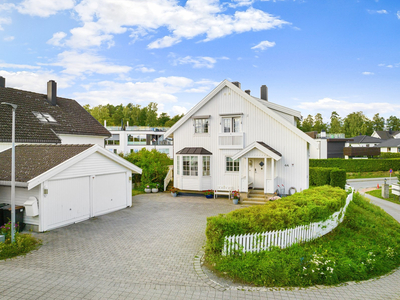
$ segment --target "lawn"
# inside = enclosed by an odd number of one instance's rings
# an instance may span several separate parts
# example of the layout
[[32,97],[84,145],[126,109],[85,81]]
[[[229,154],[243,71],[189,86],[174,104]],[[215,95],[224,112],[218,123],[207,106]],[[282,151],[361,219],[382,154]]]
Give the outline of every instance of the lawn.
[[223,256],[219,254],[208,254],[206,258],[207,265],[221,274],[239,282],[251,285],[271,287],[304,287],[316,285],[334,285],[349,281],[357,281],[366,280],[388,273],[400,266],[400,224],[380,208],[372,204],[364,197],[357,193],[348,208],[343,222],[334,230],[328,234],[311,242],[295,245],[285,249],[276,248],[260,253],[250,253],[228,256]]
[[389,198],[383,198],[382,195],[382,189],[380,188],[381,189],[376,189],[371,191],[365,192],[368,194],[375,197],[388,201],[398,204],[400,204],[399,197],[399,196],[392,194],[391,189],[389,189]]
[[[390,175],[389,171],[377,171],[375,172],[347,172],[347,179],[352,179],[371,178],[389,178],[390,176]],[[394,174],[392,174],[392,177],[396,178]]]

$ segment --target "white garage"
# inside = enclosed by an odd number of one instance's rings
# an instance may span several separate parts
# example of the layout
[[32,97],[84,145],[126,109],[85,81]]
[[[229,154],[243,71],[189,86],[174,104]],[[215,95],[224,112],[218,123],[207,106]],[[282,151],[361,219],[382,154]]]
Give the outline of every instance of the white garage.
[[[112,153],[97,145],[17,145],[16,150],[16,205],[23,205],[31,197],[36,197],[30,199],[37,199],[38,211],[37,216],[25,215],[24,220],[28,227],[36,231],[45,231],[86,220],[90,218],[132,206],[132,174],[141,174],[141,169],[115,154]],[[0,153],[0,202],[9,203],[11,191],[9,173],[3,170],[12,170],[8,166],[9,150]]]

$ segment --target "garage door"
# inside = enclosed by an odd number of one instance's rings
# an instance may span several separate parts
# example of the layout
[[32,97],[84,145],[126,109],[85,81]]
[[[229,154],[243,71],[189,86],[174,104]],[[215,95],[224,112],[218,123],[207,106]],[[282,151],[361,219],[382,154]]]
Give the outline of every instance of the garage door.
[[127,207],[127,182],[126,173],[116,173],[118,174],[99,175],[94,178],[93,208],[93,212],[94,216],[103,214],[120,209]]
[[89,177],[82,177],[70,179],[48,181],[48,193],[44,199],[44,230],[48,230],[81,221],[88,219],[90,215],[90,204]]

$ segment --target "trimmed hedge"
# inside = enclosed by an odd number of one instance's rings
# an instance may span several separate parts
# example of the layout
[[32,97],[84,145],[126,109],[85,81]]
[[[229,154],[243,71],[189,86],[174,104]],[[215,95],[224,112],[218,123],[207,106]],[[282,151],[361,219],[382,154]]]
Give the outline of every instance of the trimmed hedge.
[[229,213],[207,218],[206,237],[207,235],[206,251],[209,253],[219,253],[223,248],[225,236],[253,233],[277,230],[281,230],[324,220],[345,205],[347,195],[346,191],[337,187],[323,186],[309,189],[275,201],[271,201],[261,206],[254,206],[233,211]]
[[384,159],[350,159],[333,158],[329,159],[309,159],[309,166],[312,167],[337,168],[343,169],[347,172],[365,172],[384,171],[388,171],[391,169],[396,170],[400,170],[400,158]]
[[381,155],[380,153],[379,157],[387,159],[388,158],[400,158],[400,153],[395,153],[385,152],[381,152]]
[[309,167],[309,186],[317,186],[330,185],[334,187],[339,187],[343,189],[345,188],[346,181],[347,177],[346,171],[342,169],[334,168],[313,167]]

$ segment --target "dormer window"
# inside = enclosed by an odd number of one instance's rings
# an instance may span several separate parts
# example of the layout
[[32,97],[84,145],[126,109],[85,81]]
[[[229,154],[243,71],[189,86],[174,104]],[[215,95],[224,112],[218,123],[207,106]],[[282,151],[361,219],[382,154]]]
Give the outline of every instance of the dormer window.
[[31,112],[43,123],[57,123],[57,122],[50,114],[46,113],[36,112]]

